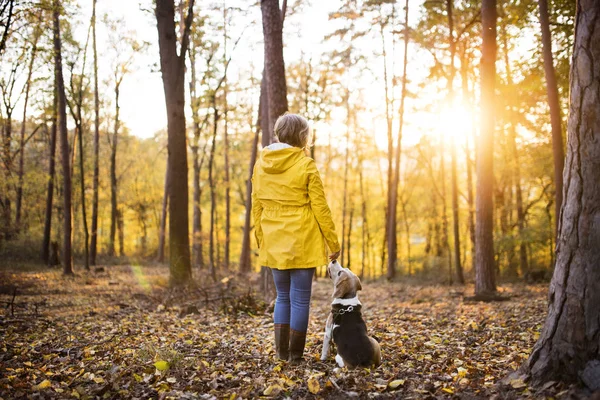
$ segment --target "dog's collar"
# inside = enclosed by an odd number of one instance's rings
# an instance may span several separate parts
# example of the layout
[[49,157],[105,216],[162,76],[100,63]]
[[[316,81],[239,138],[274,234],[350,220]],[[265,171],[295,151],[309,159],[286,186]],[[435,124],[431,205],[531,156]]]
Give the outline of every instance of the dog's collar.
[[355,305],[344,305],[334,304],[332,307],[331,313],[335,316],[334,317],[350,313],[360,313],[361,308],[361,304]]

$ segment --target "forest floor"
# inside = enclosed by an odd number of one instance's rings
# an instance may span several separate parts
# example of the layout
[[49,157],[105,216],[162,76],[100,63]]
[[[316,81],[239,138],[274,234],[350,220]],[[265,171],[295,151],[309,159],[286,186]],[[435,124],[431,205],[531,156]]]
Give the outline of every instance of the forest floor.
[[383,362],[377,369],[337,369],[332,354],[326,362],[319,361],[325,321],[329,311],[331,284],[328,279],[320,279],[314,284],[310,322],[304,362],[296,367],[274,359],[272,316],[251,286],[253,281],[233,276],[211,285],[175,291],[168,290],[168,270],[163,267],[104,267],[100,272],[81,272],[67,279],[56,270],[24,272],[0,271],[0,398],[111,398],[208,398],[227,399],[269,397],[280,398],[491,398],[572,398],[574,389],[551,383],[536,392],[519,379],[501,385],[500,380],[520,366],[527,357],[539,334],[546,311],[547,284],[530,286],[518,285],[500,287],[511,300],[497,303],[468,303],[462,299],[473,287],[415,286],[400,283],[364,282],[360,297],[369,332],[381,342]]

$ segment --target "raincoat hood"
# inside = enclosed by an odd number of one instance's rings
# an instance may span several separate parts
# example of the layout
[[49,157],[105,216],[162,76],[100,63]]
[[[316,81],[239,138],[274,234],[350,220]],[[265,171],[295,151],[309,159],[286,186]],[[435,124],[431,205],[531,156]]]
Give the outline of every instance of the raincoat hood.
[[273,150],[267,147],[260,153],[260,165],[265,172],[271,174],[279,174],[283,173],[303,159],[305,155],[302,149],[295,147],[289,147],[281,149]]

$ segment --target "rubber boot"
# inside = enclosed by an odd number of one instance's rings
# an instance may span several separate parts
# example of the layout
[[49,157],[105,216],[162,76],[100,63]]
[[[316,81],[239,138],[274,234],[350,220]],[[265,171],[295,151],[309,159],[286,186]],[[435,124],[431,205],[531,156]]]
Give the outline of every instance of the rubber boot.
[[301,362],[303,358],[303,354],[305,346],[306,338],[306,332],[301,332],[291,329],[289,351],[289,361],[293,364],[297,364]]
[[289,356],[289,344],[290,328],[289,324],[274,324],[275,344],[277,357],[281,360],[288,360]]

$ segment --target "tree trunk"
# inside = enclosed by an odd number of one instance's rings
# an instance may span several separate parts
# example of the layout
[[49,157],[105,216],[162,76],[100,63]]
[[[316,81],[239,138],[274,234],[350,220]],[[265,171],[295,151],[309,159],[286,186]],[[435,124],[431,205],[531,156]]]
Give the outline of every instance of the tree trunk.
[[60,134],[60,139],[61,157],[63,181],[63,269],[63,273],[67,275],[73,274],[72,257],[72,251],[71,214],[72,210],[71,199],[72,192],[71,181],[70,157],[66,116],[66,103],[65,90],[62,67],[60,27],[60,11],[62,8],[59,0],[53,0],[53,7],[54,35],[54,47],[55,69],[57,87],[58,107],[58,127]]
[[441,193],[440,197],[442,208],[442,218],[441,235],[442,255],[448,258],[446,260],[448,271],[448,282],[451,286],[453,282],[452,257],[449,244],[448,223],[447,207],[446,184],[446,174],[445,151],[445,144],[443,138],[440,142],[440,186],[441,184],[440,193]]
[[[458,194],[457,171],[456,139],[452,135],[451,144],[451,193],[453,224],[454,260],[456,278],[459,284],[464,284],[464,279],[460,249],[460,240]],[[456,41],[454,35],[453,0],[446,0],[446,6],[448,22],[449,34],[450,62],[450,76],[448,84],[450,104],[454,102],[454,88],[453,84],[456,71],[455,67]],[[449,263],[451,259],[449,256]]]
[[600,143],[597,138],[600,133],[600,115],[598,110],[600,87],[600,3],[594,0],[582,0],[577,3],[575,29],[575,38],[570,79],[570,109],[568,123],[568,143],[565,173],[564,201],[560,214],[559,230],[556,254],[556,266],[549,292],[549,311],[541,335],[523,369],[530,374],[534,386],[553,379],[569,382],[583,381],[593,392],[600,389],[598,379],[600,351],[598,340],[600,333],[600,226],[600,185]]
[[117,71],[115,71],[115,115],[113,135],[111,146],[110,167],[111,197],[111,218],[109,242],[108,255],[113,257],[115,254],[115,239],[117,227],[118,209],[117,195],[118,191],[118,186],[116,170],[116,160],[118,144],[118,137],[120,125],[119,114],[120,108],[119,103],[120,85],[120,81],[117,77]]
[[189,54],[191,75],[191,80],[189,86],[190,90],[190,101],[193,124],[193,143],[191,147],[193,160],[193,191],[192,254],[192,264],[197,267],[203,269],[204,265],[202,238],[202,218],[201,201],[202,189],[200,183],[200,178],[201,170],[205,155],[205,150],[206,144],[203,149],[202,160],[199,160],[199,150],[201,130],[199,119],[199,101],[196,91],[197,81],[195,65],[196,61],[194,45],[191,45]]
[[542,34],[542,48],[548,100],[550,110],[554,167],[555,189],[555,229],[558,230],[558,219],[561,208],[563,193],[564,146],[563,148],[562,125],[562,121],[558,91],[553,61],[551,32],[549,26],[548,5],[547,0],[538,0],[539,8],[539,17]]
[[[266,94],[263,83],[261,81],[261,86],[258,111],[258,118],[256,122],[255,131],[252,143],[250,160],[249,162],[248,177],[246,183],[245,212],[244,224],[242,242],[242,246],[240,258],[240,272],[245,273],[250,272],[252,267],[250,249],[251,251],[250,241],[250,237],[252,206],[252,200],[251,196],[252,192],[252,179],[253,171],[257,156],[259,135],[261,123],[260,122]],[[255,221],[256,225],[260,221]],[[264,79],[264,70],[263,72],[263,81]]]
[[346,240],[347,239],[346,232],[346,217],[348,209],[347,207],[348,195],[348,181],[349,163],[350,141],[350,120],[349,91],[346,91],[344,98],[344,102],[346,107],[346,136],[344,160],[344,170],[343,193],[342,218],[342,226],[341,265],[348,267],[347,263],[346,252],[348,246]]
[[[288,111],[287,90],[283,52],[282,32],[287,0],[284,0],[282,11],[279,7],[279,0],[261,0],[261,8],[264,44],[264,75],[263,80],[266,91],[266,96],[261,117],[261,126],[263,147],[273,142],[273,127],[278,117]],[[267,268],[261,266],[261,274],[263,278],[263,293],[268,300],[271,296],[274,289],[273,279]]]
[[80,78],[77,96],[76,124],[76,128],[78,140],[79,157],[80,179],[81,204],[82,212],[82,219],[84,234],[84,267],[86,270],[90,270],[89,255],[89,232],[87,222],[87,216],[85,190],[85,177],[83,145],[83,121],[82,117],[83,97],[83,78],[85,75],[85,69],[87,58],[87,50],[89,38],[89,30],[88,32],[88,38],[85,44],[83,59],[81,76]]
[[166,227],[167,220],[168,214],[169,190],[169,175],[168,160],[167,162],[167,168],[165,172],[165,177],[163,194],[163,198],[161,210],[161,216],[159,230],[159,237],[158,252],[157,259],[160,264],[164,262],[165,249]]
[[[473,162],[471,159],[471,151],[469,143],[469,137],[475,138],[475,130],[473,124],[470,132],[465,135],[465,158],[467,178],[467,192],[468,214],[468,223],[469,237],[471,245],[471,268],[475,268],[475,232],[474,209],[473,180]],[[463,56],[461,60],[462,95],[464,99],[470,98],[468,82],[468,63],[466,54],[463,51]]]
[[180,21],[185,24],[180,47],[180,54],[177,54],[177,37],[175,31],[175,21],[174,0],[157,0],[155,9],[159,39],[160,61],[166,104],[168,123],[168,166],[170,178],[169,193],[169,236],[170,282],[173,287],[188,283],[192,276],[189,241],[188,180],[185,109],[185,55],[189,41],[189,32],[192,21],[194,0],[189,1],[188,13],[185,21]]
[[[387,247],[387,261],[386,276],[388,280],[394,279],[397,260],[397,250],[395,224],[395,217],[393,222],[392,219],[393,183],[394,164],[393,166],[394,154],[394,146],[392,129],[393,125],[393,118],[390,114],[390,107],[389,88],[387,68],[387,56],[383,23],[379,25],[382,45],[384,92],[387,134],[387,162],[388,166],[387,173],[387,200],[385,210],[385,228],[383,242],[383,247]],[[382,276],[385,262],[385,252],[382,252]],[[394,240],[390,240],[393,236]]]
[[93,0],[92,25],[92,35],[94,74],[94,123],[93,166],[93,186],[92,209],[91,234],[90,253],[90,265],[96,265],[97,247],[98,215],[99,180],[99,128],[100,124],[99,107],[98,69],[97,45],[96,38],[96,0]]
[[460,284],[465,284],[461,259],[460,244],[459,212],[458,201],[457,164],[456,145],[454,137],[452,139],[451,175],[452,183],[452,201],[453,223],[454,249],[454,260],[457,282]]
[[348,221],[348,229],[346,243],[347,250],[346,251],[347,257],[345,266],[350,269],[352,264],[351,263],[351,243],[352,225],[354,210],[354,206],[351,200],[350,205],[350,209]]
[[213,99],[214,116],[212,142],[210,152],[208,169],[211,201],[210,218],[209,258],[210,260],[210,269],[211,277],[215,283],[217,280],[216,271],[215,248],[216,201],[216,190],[214,178],[214,158],[216,143],[216,139],[219,116],[218,110],[216,107],[216,100]]
[[365,192],[363,172],[363,163],[362,156],[359,156],[359,161],[358,165],[359,171],[359,180],[361,200],[362,224],[362,264],[360,276],[362,279],[364,276],[365,266],[371,277],[373,276],[372,269],[373,264],[371,262],[369,256],[369,251],[371,248],[371,237],[369,229],[367,210],[367,195]]
[[119,248],[119,254],[120,258],[125,256],[124,245],[124,221],[123,212],[120,208],[117,212],[117,228],[118,232]]
[[54,95],[52,123],[50,134],[49,151],[49,162],[48,179],[46,201],[44,232],[42,248],[42,259],[45,264],[48,265],[50,261],[50,247],[51,235],[52,215],[54,191],[55,169],[56,138],[57,136],[57,114],[58,104],[57,89],[55,84]]
[[399,112],[399,122],[398,135],[395,152],[394,171],[391,189],[390,203],[388,207],[388,220],[387,224],[389,225],[387,243],[388,241],[388,265],[387,278],[392,279],[394,278],[398,255],[397,254],[397,234],[396,230],[397,216],[398,196],[400,176],[400,169],[403,129],[405,102],[406,95],[407,77],[408,49],[409,35],[408,19],[409,11],[409,2],[406,0],[405,5],[404,42],[403,71],[402,85]]
[[493,225],[493,141],[495,125],[494,105],[495,101],[494,97],[496,48],[496,0],[482,0],[482,47],[481,70],[481,131],[479,136],[477,164],[476,228],[476,269],[475,296],[487,295],[496,291],[494,260]]
[[[227,119],[227,103],[225,100],[224,108],[225,106],[224,119],[224,171],[225,201],[225,236],[224,259],[224,269],[228,272],[230,265],[230,242],[231,210],[230,187],[229,160],[228,124]],[[225,93],[224,97],[226,97],[226,89]]]
[[[227,102],[228,88],[226,73],[226,71],[223,77],[223,89],[224,127],[223,138],[224,166],[225,205],[225,237],[224,260],[224,268],[227,272],[230,267],[230,238],[231,216],[230,182],[229,148],[228,127],[228,100]],[[223,47],[223,62],[227,67],[227,27],[228,23],[227,16],[227,8],[224,2],[223,15],[224,20],[223,25],[223,36],[224,40]]]
[[267,79],[267,88],[269,119],[269,126],[267,131],[263,130],[263,135],[267,132],[272,135],[274,124],[278,117],[288,111],[287,94],[287,90],[283,52],[282,32],[283,22],[282,14],[280,10],[278,0],[261,0],[261,7],[263,31],[265,51],[265,67]]
[[20,134],[19,153],[19,164],[16,203],[16,208],[15,227],[18,233],[21,227],[22,207],[24,172],[24,159],[25,137],[27,110],[28,102],[32,79],[32,75],[34,63],[37,52],[37,45],[41,32],[41,28],[37,27],[34,30],[34,35],[31,54],[31,58],[29,63],[26,83],[24,103],[23,106],[23,115]]
[[12,156],[11,152],[12,130],[12,107],[6,111],[4,131],[4,161],[6,172],[6,178],[4,184],[4,191],[5,195],[4,202],[4,214],[3,212],[4,226],[3,230],[5,239],[9,240],[13,237],[12,214],[12,204],[10,194],[11,186],[9,177],[12,175]]

